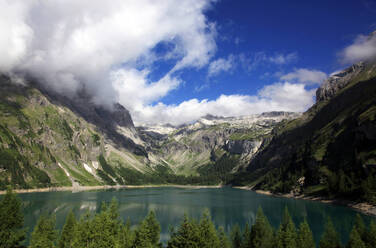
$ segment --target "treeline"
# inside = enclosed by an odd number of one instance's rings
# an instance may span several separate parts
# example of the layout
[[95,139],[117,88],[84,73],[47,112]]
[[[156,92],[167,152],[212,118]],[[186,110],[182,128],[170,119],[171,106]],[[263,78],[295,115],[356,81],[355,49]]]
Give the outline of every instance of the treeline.
[[[128,220],[125,224],[120,218],[117,201],[113,199],[110,204],[103,203],[100,212],[93,214],[89,212],[77,219],[73,212],[68,213],[65,224],[60,233],[55,227],[55,217],[50,215],[42,215],[32,231],[29,248],[82,248],[156,248],[165,246],[160,241],[160,233],[161,229],[154,212],[150,212],[136,228],[132,228]],[[255,222],[250,228],[248,224],[242,229],[236,224],[228,236],[223,227],[216,228],[211,219],[209,212],[205,211],[199,221],[185,215],[179,226],[170,229],[170,238],[166,243],[167,248],[303,248],[312,248],[316,247],[311,230],[306,219],[296,228],[286,207],[280,227],[275,231],[259,207]],[[26,235],[26,230],[23,226],[22,203],[9,188],[7,192],[0,201],[0,248],[6,248],[23,247]],[[319,248],[376,248],[376,224],[372,221],[367,229],[360,215],[357,215],[347,245],[343,246],[332,222],[328,219],[324,233],[319,243]]]

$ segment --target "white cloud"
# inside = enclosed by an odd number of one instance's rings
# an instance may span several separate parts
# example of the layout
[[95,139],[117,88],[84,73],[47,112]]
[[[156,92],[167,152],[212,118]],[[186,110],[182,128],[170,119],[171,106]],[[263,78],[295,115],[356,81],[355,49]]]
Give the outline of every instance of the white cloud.
[[236,116],[247,115],[271,111],[290,111],[299,112],[304,111],[314,103],[315,90],[306,90],[304,84],[293,84],[286,82],[284,83],[276,83],[265,87],[254,96],[246,95],[222,95],[214,100],[205,100],[192,99],[183,102],[177,105],[167,105],[160,103],[153,105],[146,105],[133,112],[133,116],[135,120],[136,124],[145,123],[169,123],[177,125],[194,121],[207,114],[211,114],[221,116]]
[[[204,12],[211,6],[212,0],[159,0],[113,0],[109,1],[93,0],[58,0],[52,1],[26,0],[0,0],[0,72],[23,73],[33,76],[61,93],[72,94],[83,86],[91,93],[97,103],[108,104],[118,101],[130,110],[137,123],[168,123],[179,124],[192,121],[208,113],[216,115],[231,116],[251,114],[274,110],[303,111],[313,103],[314,91],[305,89],[303,84],[279,83],[267,86],[254,96],[244,95],[222,95],[214,100],[205,100],[191,99],[176,105],[166,105],[157,101],[175,89],[182,83],[175,72],[188,67],[200,68],[208,64],[216,50],[216,25],[207,21]],[[296,55],[289,54],[270,56],[260,53],[256,59],[252,57],[250,66],[260,63],[270,63],[279,65],[289,63],[296,59]],[[159,60],[173,60],[172,69],[155,82],[150,80],[152,64]],[[231,69],[229,62],[235,59],[230,57],[212,66],[211,70],[213,74]],[[167,44],[170,49],[156,55],[153,51],[157,44]],[[248,63],[248,57],[242,60]]]
[[356,63],[354,62],[364,61],[376,58],[376,31],[371,35],[369,36],[359,35],[350,46],[346,47],[341,53],[340,56],[343,63]]
[[[157,2],[153,0],[113,0],[109,1],[93,0],[57,0],[53,1],[23,0],[0,0],[0,28],[1,32],[0,41],[0,72],[14,71],[26,73],[39,79],[62,93],[71,94],[83,85],[95,96],[95,100],[100,103],[111,103],[118,100],[123,101],[124,96],[128,97],[134,87],[139,87],[139,82],[134,86],[129,84],[137,82],[132,79],[122,84],[117,81],[111,82],[120,67],[133,68],[140,65],[149,65],[157,59],[167,59],[168,55],[172,55],[176,62],[171,71],[156,82],[143,81],[143,87],[149,95],[153,95],[156,88],[154,96],[146,96],[142,93],[141,99],[157,99],[162,96],[163,89],[172,89],[179,83],[179,79],[174,79],[172,73],[186,67],[201,67],[207,64],[216,49],[215,38],[216,32],[214,24],[208,22],[203,12],[211,6],[212,0],[197,1],[193,0],[162,0]],[[171,45],[171,50],[165,52],[164,56],[157,56],[153,54],[153,47],[163,42]],[[175,82],[170,85],[166,80]],[[120,85],[124,88],[119,89]]]
[[280,80],[296,82],[306,84],[320,84],[327,78],[327,74],[321,71],[317,70],[313,70],[302,68],[298,69],[295,69],[294,71],[284,75],[280,76]]
[[288,54],[275,54],[277,55],[267,57],[267,61],[268,60],[272,63],[280,65],[287,64],[288,64],[297,60],[298,58],[297,53],[290,53]]
[[211,62],[208,69],[208,76],[211,77],[217,75],[221,72],[226,72],[232,69],[235,65],[235,59],[234,55],[230,54],[227,59],[221,58],[218,59]]

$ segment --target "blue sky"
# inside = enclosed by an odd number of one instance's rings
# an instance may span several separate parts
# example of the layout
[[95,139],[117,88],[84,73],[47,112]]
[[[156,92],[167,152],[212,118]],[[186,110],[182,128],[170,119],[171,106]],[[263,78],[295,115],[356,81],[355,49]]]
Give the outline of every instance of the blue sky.
[[[306,68],[319,70],[329,74],[346,66],[341,61],[338,55],[344,47],[352,43],[359,34],[367,34],[376,29],[376,8],[370,9],[371,2],[359,1],[280,1],[276,0],[258,1],[230,0],[223,0],[217,2],[206,14],[209,20],[216,23],[218,33],[216,38],[217,50],[214,58],[226,58],[231,54],[235,55],[244,54],[252,63],[257,53],[263,53],[267,56],[272,56],[296,54],[296,58],[284,64],[262,63],[249,70],[245,69],[238,60],[235,67],[228,72],[222,72],[211,78],[207,78],[207,67],[200,69],[186,70],[181,76],[187,83],[162,99],[163,103],[170,104],[193,98],[207,99],[215,99],[222,94],[249,94],[253,95],[265,85],[278,81],[278,77],[272,75],[276,73],[287,73],[297,68]],[[201,91],[196,90],[206,84]],[[376,7],[376,1],[371,6]]]
[[376,0],[335,1],[331,0],[301,1],[296,0],[282,1],[273,0],[257,1],[235,0],[113,0],[109,1],[95,0],[58,0],[52,1],[24,0],[0,1],[0,72],[19,77],[31,76],[61,94],[74,97],[77,91],[83,88],[93,96],[91,102],[111,109],[116,101],[128,108],[136,125],[172,123],[177,125],[192,122],[207,114],[222,116],[237,116],[255,114],[268,111],[286,111],[303,112],[315,102],[315,90],[330,74],[358,61],[376,58],[376,36],[367,37],[376,27]]

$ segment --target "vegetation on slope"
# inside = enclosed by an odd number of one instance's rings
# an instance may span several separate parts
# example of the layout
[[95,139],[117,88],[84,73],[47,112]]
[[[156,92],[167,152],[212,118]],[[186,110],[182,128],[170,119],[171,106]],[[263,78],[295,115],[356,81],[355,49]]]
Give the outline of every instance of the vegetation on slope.
[[328,101],[317,103],[299,119],[282,123],[273,132],[274,136],[268,145],[264,147],[250,164],[247,172],[240,173],[233,183],[252,185],[256,189],[270,190],[271,192],[324,195],[331,197],[343,197],[348,199],[366,201],[376,204],[376,107],[376,68],[370,64],[367,69],[355,78],[333,98]]

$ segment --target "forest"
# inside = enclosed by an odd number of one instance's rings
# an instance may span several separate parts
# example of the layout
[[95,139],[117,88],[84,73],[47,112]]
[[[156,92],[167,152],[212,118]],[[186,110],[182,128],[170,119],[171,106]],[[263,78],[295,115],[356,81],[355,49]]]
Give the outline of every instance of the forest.
[[[33,248],[67,248],[71,247],[102,248],[156,248],[160,247],[175,248],[273,248],[312,248],[316,247],[310,227],[306,219],[296,227],[286,207],[279,228],[274,230],[260,207],[258,210],[255,222],[251,225],[246,224],[244,228],[234,225],[229,233],[226,233],[223,227],[217,227],[211,219],[209,211],[205,211],[199,220],[190,217],[186,214],[178,227],[171,227],[169,240],[163,245],[160,241],[161,227],[154,212],[150,212],[136,227],[132,226],[129,220],[125,222],[120,218],[117,201],[115,197],[110,203],[103,203],[99,212],[88,212],[81,216],[75,216],[72,211],[67,215],[65,224],[60,231],[55,228],[55,215],[47,214],[41,215],[36,225],[32,231],[29,246],[25,245],[27,230],[24,226],[24,219],[22,209],[22,202],[10,188],[0,200],[0,248],[28,247]],[[339,236],[330,218],[324,227],[324,232],[318,245],[319,248],[371,248],[376,247],[376,223],[372,220],[368,227],[358,213],[348,240],[347,244],[341,244]]]

